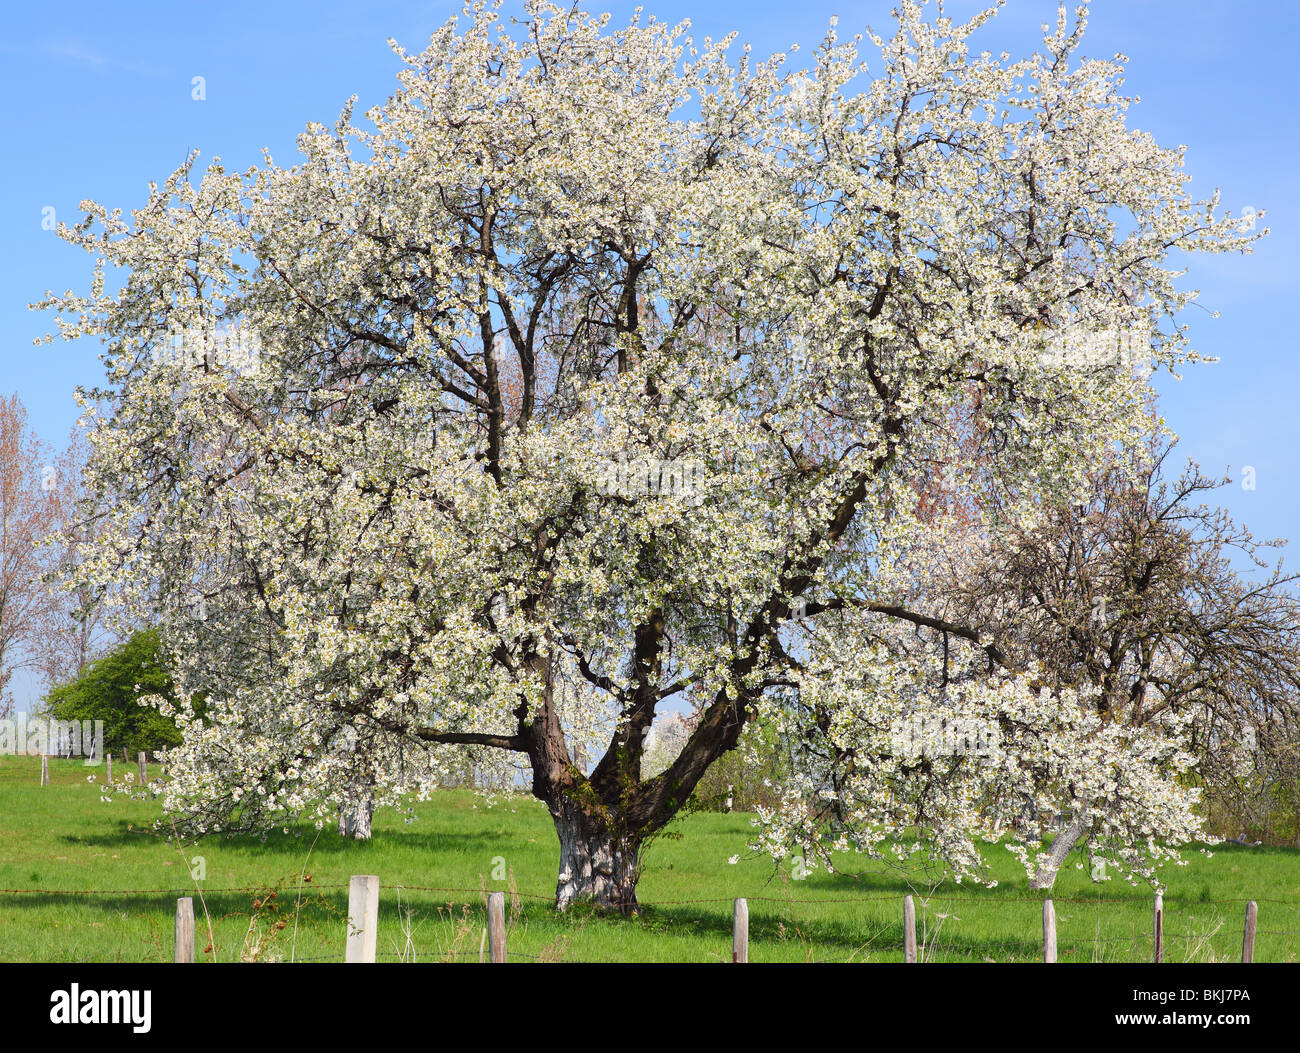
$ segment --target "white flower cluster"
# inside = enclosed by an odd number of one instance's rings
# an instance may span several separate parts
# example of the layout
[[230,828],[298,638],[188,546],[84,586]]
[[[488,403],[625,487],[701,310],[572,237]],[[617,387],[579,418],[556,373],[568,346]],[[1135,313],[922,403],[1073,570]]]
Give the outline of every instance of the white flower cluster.
[[[867,641],[879,631],[868,618],[837,626],[816,651],[801,682],[797,705],[775,704],[767,712],[788,741],[802,744],[795,775],[781,790],[782,806],[762,811],[754,848],[779,859],[795,848],[833,868],[836,853],[859,852],[878,858],[921,857],[943,861],[960,878],[986,879],[987,862],[979,846],[1003,841],[1033,877],[1044,853],[1040,815],[1079,814],[1090,833],[1093,857],[1107,859],[1131,879],[1152,877],[1161,861],[1178,858],[1177,846],[1207,838],[1196,810],[1199,794],[1186,777],[1196,763],[1186,748],[1188,716],[1131,727],[1099,716],[1093,692],[1046,692],[1035,674],[982,676],[974,648],[948,655],[950,681],[939,681],[943,661],[932,647],[920,648],[904,661]],[[941,737],[905,733],[926,728],[957,728],[970,734]],[[812,730],[800,716],[804,708],[832,715]]]

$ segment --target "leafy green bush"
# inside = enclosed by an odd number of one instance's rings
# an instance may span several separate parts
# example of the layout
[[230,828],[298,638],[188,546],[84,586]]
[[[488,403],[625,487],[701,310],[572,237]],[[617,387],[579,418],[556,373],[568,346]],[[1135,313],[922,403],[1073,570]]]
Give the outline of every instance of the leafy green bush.
[[[175,702],[174,691],[157,629],[140,630],[103,657],[89,664],[77,678],[54,688],[48,695],[46,709],[50,717],[66,721],[102,720],[104,724],[104,746],[107,751],[153,751],[181,744],[181,735],[173,720],[138,702],[142,695],[156,694]],[[202,714],[202,701],[196,701],[196,710]]]

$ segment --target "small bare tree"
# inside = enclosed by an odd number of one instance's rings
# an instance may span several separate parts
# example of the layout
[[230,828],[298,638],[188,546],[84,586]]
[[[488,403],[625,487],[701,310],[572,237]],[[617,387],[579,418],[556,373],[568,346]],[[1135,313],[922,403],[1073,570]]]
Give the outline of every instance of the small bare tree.
[[49,688],[79,676],[90,662],[104,653],[116,639],[107,627],[102,593],[83,581],[73,581],[78,558],[78,547],[98,538],[104,520],[88,507],[81,487],[90,446],[83,430],[76,428],[70,436],[69,444],[61,456],[43,468],[43,479],[57,514],[57,527],[46,540],[40,559],[48,596],[34,614],[31,635],[32,664]]
[[31,645],[48,599],[41,580],[45,569],[40,542],[57,525],[60,507],[56,470],[50,450],[28,427],[26,411],[15,394],[7,400],[0,399],[0,706],[7,714],[13,707],[8,687],[15,672],[38,665],[38,652]]

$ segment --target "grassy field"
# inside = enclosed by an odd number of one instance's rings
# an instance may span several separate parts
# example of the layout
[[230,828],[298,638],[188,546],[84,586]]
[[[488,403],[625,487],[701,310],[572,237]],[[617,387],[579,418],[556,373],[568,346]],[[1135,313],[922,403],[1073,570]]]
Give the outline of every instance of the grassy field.
[[[98,770],[74,761],[51,761],[52,786],[38,786],[39,759],[0,756],[0,961],[169,961],[176,896],[194,895],[200,960],[343,960],[348,875],[367,872],[381,876],[380,960],[478,961],[485,915],[483,890],[508,890],[509,952],[517,961],[727,961],[730,956],[731,899],[749,898],[751,961],[900,961],[902,944],[901,897],[910,890],[918,896],[918,927],[927,959],[939,961],[1032,961],[1040,958],[1041,897],[1029,891],[1009,854],[995,849],[988,857],[1001,883],[992,890],[945,882],[933,890],[922,874],[855,859],[851,875],[792,880],[790,867],[744,856],[749,816],[705,814],[687,817],[646,853],[638,917],[609,920],[581,910],[559,917],[551,907],[558,845],[545,809],[532,799],[512,799],[489,809],[473,794],[447,791],[420,809],[419,821],[409,824],[393,811],[377,812],[371,843],[349,842],[306,825],[265,839],[214,837],[182,850],[152,829],[161,811],[154,802],[101,801]],[[1246,899],[1260,901],[1256,961],[1296,961],[1300,951],[1300,851],[1220,845],[1211,858],[1189,852],[1187,866],[1165,869],[1168,960],[1237,960]],[[1151,889],[1114,881],[1098,884],[1071,865],[1055,889],[1060,961],[1146,961],[1151,955]],[[206,879],[191,880],[190,867],[198,855],[204,860]],[[503,857],[508,877],[493,881],[494,858]]]

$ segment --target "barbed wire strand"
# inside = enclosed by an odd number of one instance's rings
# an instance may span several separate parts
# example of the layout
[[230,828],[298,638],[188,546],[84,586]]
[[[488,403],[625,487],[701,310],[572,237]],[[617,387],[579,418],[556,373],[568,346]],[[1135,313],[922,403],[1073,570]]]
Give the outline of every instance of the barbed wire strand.
[[[1053,897],[992,895],[988,896],[933,894],[928,897],[913,893],[924,904],[943,904],[965,902],[991,905],[1017,903],[1040,905],[1046,897],[1058,904],[1062,903],[1117,907],[1145,905],[1146,900],[1137,898],[1107,899],[1092,897]],[[90,889],[0,888],[0,895],[83,895],[88,896],[169,895],[196,891],[192,886],[144,889]],[[809,908],[820,906],[898,901],[902,894],[872,894],[859,896],[826,898],[816,897],[800,900],[763,895],[743,897],[752,903],[777,903],[788,907]],[[428,886],[396,882],[385,884],[381,882],[381,887],[411,891],[463,894],[480,900],[486,892],[503,891],[513,898],[553,902],[554,895],[478,887]],[[1165,905],[1197,906],[1202,905],[1244,905],[1248,902],[1282,904],[1295,908],[1300,907],[1300,901],[1273,897],[1256,897],[1227,899],[1179,898],[1166,895]],[[639,900],[637,907],[655,907],[734,902],[735,896],[721,896],[662,900]],[[265,893],[285,889],[286,885],[264,884],[221,888],[201,888],[202,894],[241,893]],[[302,886],[301,892],[350,888],[348,883],[313,883]]]

